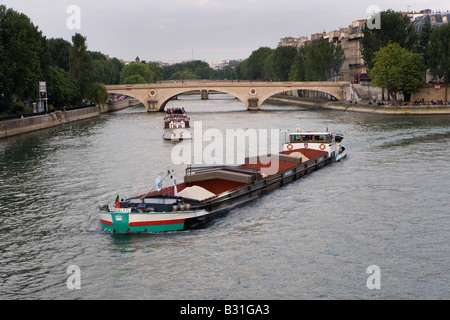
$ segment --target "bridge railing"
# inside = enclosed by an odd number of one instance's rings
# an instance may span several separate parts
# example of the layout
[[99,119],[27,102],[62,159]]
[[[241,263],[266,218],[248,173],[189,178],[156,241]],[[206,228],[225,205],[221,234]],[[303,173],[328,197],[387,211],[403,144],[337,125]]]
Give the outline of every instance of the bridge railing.
[[171,80],[167,81],[159,81],[155,83],[143,84],[121,85],[107,85],[106,88],[123,89],[138,89],[153,88],[188,87],[211,86],[222,87],[226,86],[231,87],[249,86],[264,87],[335,87],[349,86],[350,82],[335,82],[321,81],[307,82],[271,81],[262,81],[240,80]]

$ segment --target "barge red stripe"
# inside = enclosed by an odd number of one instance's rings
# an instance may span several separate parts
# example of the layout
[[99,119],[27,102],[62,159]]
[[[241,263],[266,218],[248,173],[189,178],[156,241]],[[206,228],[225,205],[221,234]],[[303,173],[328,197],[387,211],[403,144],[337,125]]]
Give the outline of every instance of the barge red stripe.
[[101,224],[112,226],[113,226],[113,223],[112,222],[100,219]]
[[178,219],[176,220],[170,220],[154,221],[150,221],[134,222],[130,222],[129,225],[130,227],[141,226],[161,225],[174,224],[185,223],[185,219]]

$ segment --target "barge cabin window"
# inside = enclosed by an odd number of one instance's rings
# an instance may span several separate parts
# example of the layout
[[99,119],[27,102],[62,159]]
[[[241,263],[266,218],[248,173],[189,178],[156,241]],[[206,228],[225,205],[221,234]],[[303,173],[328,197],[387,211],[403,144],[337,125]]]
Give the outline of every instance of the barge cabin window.
[[290,137],[290,143],[310,143],[314,142],[321,143],[327,143],[332,141],[332,137],[331,134],[306,134],[308,135],[302,134],[304,135],[296,134],[291,134]]

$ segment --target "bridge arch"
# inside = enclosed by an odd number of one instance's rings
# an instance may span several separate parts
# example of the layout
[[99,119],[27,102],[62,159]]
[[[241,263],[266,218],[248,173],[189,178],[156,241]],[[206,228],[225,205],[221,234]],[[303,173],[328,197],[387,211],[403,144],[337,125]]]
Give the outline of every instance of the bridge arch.
[[[279,89],[275,89],[272,91],[267,92],[263,95],[260,96],[260,100],[261,100],[260,104],[262,105],[266,100],[275,95],[283,93],[292,90],[286,90],[286,88],[285,88],[281,90]],[[302,89],[297,88],[293,90],[303,90],[313,92],[324,93],[332,97],[336,100],[339,100],[339,98],[335,96],[338,95],[333,90],[329,90],[325,89],[320,90]]]
[[164,111],[165,108],[168,102],[172,100],[175,97],[184,93],[190,92],[193,91],[200,91],[200,93],[204,92],[206,91],[209,95],[209,91],[213,91],[231,95],[241,101],[245,106],[245,101],[241,99],[241,97],[237,93],[232,91],[225,88],[221,88],[220,90],[213,89],[210,87],[199,87],[195,89],[189,88],[191,89],[181,88],[178,90],[171,91],[170,95],[165,95],[162,97],[158,90],[150,90],[154,92],[149,92],[151,97],[159,101],[163,101],[159,104],[159,108],[158,111]]
[[334,97],[338,100],[343,100],[347,97],[351,97],[351,92],[352,88],[349,82],[265,82],[243,81],[221,81],[199,80],[190,80],[188,81],[164,81],[152,84],[118,85],[110,85],[106,86],[109,93],[117,93],[129,96],[138,100],[146,107],[147,111],[163,111],[168,102],[175,96],[190,91],[217,91],[232,95],[242,101],[249,110],[258,110],[264,101],[276,94],[287,91],[300,89],[318,91],[324,92]]

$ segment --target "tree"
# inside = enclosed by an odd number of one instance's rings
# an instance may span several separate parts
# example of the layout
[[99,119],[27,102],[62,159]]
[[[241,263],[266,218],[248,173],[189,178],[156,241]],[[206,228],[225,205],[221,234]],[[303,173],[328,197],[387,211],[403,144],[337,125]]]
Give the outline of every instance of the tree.
[[[144,79],[145,83],[151,83],[155,82],[155,73],[149,68],[147,64],[143,63],[136,63],[136,62],[128,65],[123,68],[120,75],[121,81],[123,83],[127,82],[127,84],[130,84],[130,79],[139,79],[139,81],[143,81],[141,80]],[[128,78],[131,76],[136,76],[134,75],[138,75],[142,77],[143,78]]]
[[448,88],[450,80],[450,22],[444,25],[433,29],[430,37],[430,41],[428,49],[428,63],[431,72],[435,79],[441,80],[445,85],[445,104],[449,103],[448,102]]
[[102,83],[92,83],[88,89],[87,96],[88,99],[98,105],[101,105],[106,103],[108,99],[108,93],[106,88],[104,84]]
[[252,53],[248,59],[247,64],[247,68],[248,75],[247,79],[254,80],[263,80],[265,77],[265,68],[264,66],[266,58],[271,54],[273,50],[267,47],[262,47],[252,52]]
[[79,89],[78,85],[76,81],[70,74],[70,73],[61,68],[53,66],[50,66],[47,78],[47,87],[48,91],[49,103],[54,105],[57,109],[61,109],[63,106],[76,104],[77,102],[81,100],[79,94]]
[[147,65],[152,72],[153,72],[154,76],[154,81],[162,81],[164,79],[163,76],[161,68],[154,63],[148,63]]
[[180,79],[209,79],[213,78],[215,74],[213,69],[206,62],[197,60],[187,62],[175,64],[162,69],[161,74],[163,75],[163,79],[169,80]]
[[341,46],[324,40],[310,44],[309,46],[301,47],[292,65],[289,75],[290,75],[289,80],[294,81],[327,81],[334,80],[339,74],[340,69],[344,60],[344,54]]
[[416,47],[414,48],[413,52],[422,54],[424,58],[424,61],[427,66],[429,65],[428,59],[429,55],[428,49],[432,30],[431,24],[428,22],[424,24],[424,25],[419,36],[419,40]]
[[215,71],[215,79],[227,80],[231,80],[236,78],[236,73],[235,69],[229,66],[226,66],[221,69]]
[[80,92],[80,97],[82,98],[86,97],[87,90],[90,84],[90,76],[91,66],[90,64],[91,60],[87,51],[86,38],[77,32],[72,38],[73,45],[70,49],[70,72],[76,81],[77,80]]
[[301,46],[303,47],[300,47],[294,60],[289,73],[289,80],[292,81],[305,81],[305,62],[306,58],[307,48],[306,46]]
[[122,81],[122,84],[144,84],[148,83],[144,78],[142,75],[135,74],[127,77]]
[[42,33],[33,24],[27,16],[1,5],[0,8],[0,98],[6,107],[12,103],[30,98],[36,98],[38,93],[38,83],[42,78],[43,73],[41,61],[44,51]]
[[374,53],[374,65],[370,72],[372,80],[370,85],[380,87],[384,90],[388,90],[388,93],[396,105],[399,105],[396,97],[397,93],[411,94],[418,91],[424,84],[426,68],[422,55],[410,52],[396,43],[390,43],[378,51]]
[[243,80],[246,79],[250,79],[250,71],[248,59],[245,59],[238,64],[235,69],[237,79]]
[[283,81],[287,81],[289,78],[289,72],[297,54],[297,49],[293,47],[289,46],[281,46],[273,50],[266,58],[264,64],[264,78],[272,78]]
[[195,79],[199,79],[199,77],[193,72],[187,69],[184,69],[186,70],[175,72],[177,73],[172,74],[170,80],[182,80]]
[[66,71],[70,71],[70,53],[71,43],[61,38],[53,39],[53,38],[48,40],[48,45],[51,58],[51,65],[61,68]]
[[378,51],[389,44],[389,42],[393,42],[397,43],[402,47],[412,51],[418,42],[418,36],[415,31],[414,27],[409,17],[401,13],[390,10],[380,12],[380,28],[368,28],[366,24],[363,30],[363,37],[361,40],[361,52],[366,65],[369,70],[373,68],[374,64],[374,53]]

